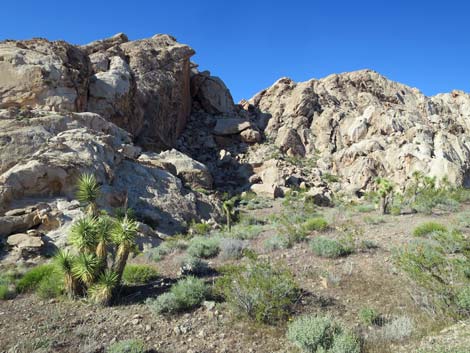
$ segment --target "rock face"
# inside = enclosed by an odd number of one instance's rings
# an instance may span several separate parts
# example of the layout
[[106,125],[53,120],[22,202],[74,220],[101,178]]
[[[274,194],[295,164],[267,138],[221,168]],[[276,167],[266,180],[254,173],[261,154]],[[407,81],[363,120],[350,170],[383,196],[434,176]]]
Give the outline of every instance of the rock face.
[[470,116],[470,95],[456,91],[449,94],[442,94],[432,97],[427,97],[417,90],[389,80],[373,71],[364,70],[355,72],[329,76],[323,79],[298,83],[286,78],[280,79],[271,87],[251,98],[248,111],[254,111],[259,125],[263,127],[264,133],[281,151],[291,156],[308,159],[318,159],[317,165],[325,172],[339,175],[348,191],[354,192],[370,187],[376,176],[385,176],[402,186],[415,170],[440,178],[447,176],[451,182],[470,186],[470,127],[468,123]]
[[[28,108],[60,112],[95,112],[130,132],[143,147],[154,149],[162,149],[172,147],[185,126],[191,108],[190,77],[190,58],[195,52],[189,47],[179,43],[172,37],[167,35],[157,35],[151,38],[137,41],[129,41],[125,35],[119,34],[111,38],[91,43],[85,46],[79,47],[62,42],[51,42],[44,39],[35,39],[27,41],[5,41],[0,43],[0,108]],[[201,91],[209,94],[215,90],[205,86]]]
[[[103,197],[100,201],[101,205],[108,209],[122,206],[126,197],[130,206],[149,224],[165,234],[183,230],[186,222],[194,218],[210,218],[215,216],[213,203],[203,195],[197,195],[184,187],[181,180],[167,171],[154,166],[141,163],[136,159],[139,149],[133,148],[129,133],[94,113],[71,113],[67,115],[52,115],[48,112],[33,111],[30,118],[23,120],[8,116],[8,112],[0,111],[4,115],[0,121],[0,140],[8,140],[7,148],[0,148],[0,212],[14,208],[18,204],[61,197],[74,198],[74,185],[79,174],[86,171],[94,173],[102,185]],[[0,221],[12,229],[6,233],[25,231],[30,226],[38,223],[33,214],[1,216]],[[35,142],[28,145],[23,144],[27,138]]]

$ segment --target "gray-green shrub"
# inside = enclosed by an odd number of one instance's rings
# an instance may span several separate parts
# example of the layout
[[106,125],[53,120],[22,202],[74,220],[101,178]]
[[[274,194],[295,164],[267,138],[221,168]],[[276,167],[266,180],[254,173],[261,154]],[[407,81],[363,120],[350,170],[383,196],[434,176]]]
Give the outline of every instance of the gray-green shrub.
[[285,249],[291,247],[292,244],[290,242],[288,237],[284,235],[276,234],[268,238],[263,242],[264,249],[268,251],[272,251],[281,249]]
[[156,280],[159,276],[158,271],[152,267],[147,265],[140,265],[128,264],[125,268],[123,273],[123,277],[122,279],[124,284],[128,285],[143,284]]
[[315,255],[322,257],[331,258],[335,258],[348,255],[354,251],[350,247],[343,244],[337,240],[321,236],[315,238],[310,242],[310,246]]
[[106,352],[109,353],[145,353],[146,351],[144,343],[142,341],[134,339],[130,339],[132,340],[127,340],[119,341],[114,343],[109,346]]
[[201,276],[207,274],[210,270],[209,266],[206,261],[196,257],[190,256],[186,256],[181,258],[179,262],[180,268],[180,272],[182,276],[190,275]]
[[239,239],[227,238],[222,238],[219,243],[220,251],[220,257],[225,260],[234,259],[239,259],[243,256],[243,252],[247,245],[245,241]]
[[287,332],[287,338],[304,352],[309,353],[360,353],[360,344],[359,340],[356,336],[339,325],[327,317],[310,315],[299,317],[289,324]]
[[219,239],[214,237],[193,237],[190,241],[187,251],[191,256],[203,258],[210,258],[218,255],[220,250],[219,245]]
[[207,295],[207,288],[204,282],[200,279],[193,277],[186,277],[172,286],[170,292],[161,295],[155,299],[147,301],[147,303],[151,309],[158,314],[168,314],[185,311],[193,308],[201,304]]
[[413,230],[413,235],[416,237],[423,237],[435,232],[447,232],[447,227],[439,223],[435,222],[427,222],[420,225]]

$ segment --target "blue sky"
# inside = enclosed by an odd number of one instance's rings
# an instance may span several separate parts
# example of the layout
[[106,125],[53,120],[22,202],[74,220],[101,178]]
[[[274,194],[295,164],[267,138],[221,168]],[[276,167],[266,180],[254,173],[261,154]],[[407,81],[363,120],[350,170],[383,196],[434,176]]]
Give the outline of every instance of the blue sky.
[[249,98],[257,92],[269,86],[280,77],[287,76],[297,81],[323,77],[329,74],[366,68],[374,69],[391,79],[419,88],[427,95],[458,89],[470,92],[470,2],[462,0],[446,1],[397,0],[389,1],[350,0],[336,1],[332,0],[248,1],[201,0],[183,1],[174,0],[160,1],[103,1],[12,0],[2,2],[0,17],[0,39],[24,39],[34,37],[45,37],[49,39],[63,39],[79,45],[123,31],[132,39],[149,37],[157,33],[170,33],[180,41],[193,47],[197,53],[193,58],[203,70],[207,69],[224,80],[237,101],[242,98]]

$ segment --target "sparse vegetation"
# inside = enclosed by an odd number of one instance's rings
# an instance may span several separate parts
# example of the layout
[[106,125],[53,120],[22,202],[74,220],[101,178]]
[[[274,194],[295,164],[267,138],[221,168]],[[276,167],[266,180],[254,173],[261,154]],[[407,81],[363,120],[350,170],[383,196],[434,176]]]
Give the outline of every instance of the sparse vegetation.
[[288,237],[283,235],[277,234],[275,234],[266,239],[263,244],[266,251],[272,251],[281,249],[285,249],[291,247],[292,245],[290,242]]
[[318,217],[314,217],[316,218],[310,218],[305,221],[302,225],[302,226],[307,232],[318,231],[323,231],[327,229],[328,227],[328,223],[324,218]]
[[220,250],[220,257],[225,260],[234,259],[240,259],[243,255],[244,250],[247,246],[246,242],[239,239],[227,238],[221,238],[219,244]]
[[366,325],[373,325],[378,323],[380,319],[380,315],[375,309],[371,308],[362,308],[359,312],[359,317],[362,323]]

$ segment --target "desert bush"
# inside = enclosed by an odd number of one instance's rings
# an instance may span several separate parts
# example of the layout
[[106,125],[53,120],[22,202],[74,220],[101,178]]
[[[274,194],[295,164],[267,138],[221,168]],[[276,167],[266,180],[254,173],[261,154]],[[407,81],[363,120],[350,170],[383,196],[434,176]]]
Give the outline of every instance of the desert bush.
[[190,233],[200,235],[204,235],[208,234],[211,230],[211,228],[210,224],[206,223],[192,223],[190,227]]
[[0,284],[0,300],[6,300],[13,299],[15,296],[15,292],[6,284]]
[[470,228],[470,212],[462,212],[457,215],[457,220],[459,227],[464,228]]
[[122,280],[124,284],[128,285],[143,284],[148,283],[152,281],[157,279],[159,276],[158,272],[153,267],[146,265],[127,265],[124,270]]
[[272,323],[286,318],[290,312],[298,297],[299,291],[291,273],[287,270],[277,266],[274,266],[265,261],[252,261],[246,266],[233,267],[225,271],[222,277],[217,280],[215,287],[215,292],[223,297],[236,313],[244,315],[259,322],[268,323]]
[[328,227],[328,223],[324,218],[318,217],[314,217],[316,218],[308,218],[302,225],[302,226],[307,232],[316,231],[322,231],[327,229]]
[[288,237],[283,235],[276,234],[266,239],[263,244],[265,250],[270,251],[278,250],[281,249],[285,249],[291,247],[292,245],[290,242]]
[[435,222],[427,222],[420,225],[414,229],[413,234],[416,237],[423,237],[435,232],[447,232],[447,228],[443,225],[439,223]]
[[355,335],[341,327],[340,325],[334,322],[329,317],[315,316],[303,316],[296,319],[289,324],[286,337],[304,352],[309,353],[321,353],[325,352],[338,353],[360,353],[360,344],[359,340]]
[[195,257],[206,258],[210,258],[218,255],[220,250],[219,245],[219,239],[214,237],[203,237],[199,236],[191,239],[187,250],[190,255]]
[[145,353],[146,351],[144,343],[142,341],[134,339],[129,340],[119,341],[118,341],[109,346],[107,350],[105,351],[108,353]]
[[371,308],[362,308],[359,312],[359,317],[362,323],[369,325],[377,324],[380,320],[380,315],[375,309]]
[[244,250],[247,246],[246,242],[239,239],[227,238],[222,238],[219,243],[220,251],[220,257],[225,260],[232,259],[240,259],[243,255]]
[[185,311],[193,308],[201,304],[207,295],[207,287],[203,281],[194,277],[186,277],[173,286],[169,292],[161,295],[155,299],[147,302],[152,311],[158,314],[170,314]]
[[456,303],[459,309],[467,313],[470,313],[470,283],[469,285],[459,290],[456,296]]
[[46,277],[52,276],[54,271],[56,271],[56,267],[52,264],[42,264],[44,265],[39,265],[27,271],[19,280],[17,284],[17,288],[18,292],[22,293],[30,291],[34,291],[38,287],[42,280],[48,278]]
[[384,217],[378,216],[365,216],[363,219],[366,224],[372,225],[376,225],[381,224],[386,222]]
[[231,238],[235,238],[243,240],[248,240],[257,238],[263,230],[263,226],[259,224],[249,224],[240,223],[233,225],[230,232],[220,233],[218,234],[223,237],[225,236]]
[[405,316],[401,316],[393,319],[382,327],[380,334],[381,334],[382,338],[388,341],[392,341],[399,342],[411,336],[414,330],[414,323],[409,317]]
[[310,246],[315,255],[322,257],[335,258],[348,255],[354,251],[349,247],[334,239],[329,238],[320,236],[321,237],[316,237],[310,242]]
[[371,212],[375,210],[375,205],[371,204],[363,204],[356,206],[355,209],[358,212],[363,213],[367,213]]
[[190,275],[201,276],[207,274],[210,270],[209,266],[206,261],[196,257],[188,256],[184,256],[186,257],[181,258],[179,262],[181,275]]

